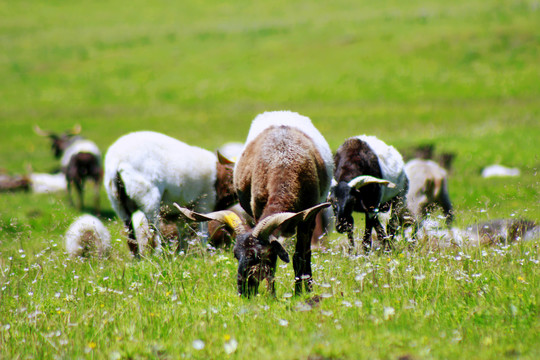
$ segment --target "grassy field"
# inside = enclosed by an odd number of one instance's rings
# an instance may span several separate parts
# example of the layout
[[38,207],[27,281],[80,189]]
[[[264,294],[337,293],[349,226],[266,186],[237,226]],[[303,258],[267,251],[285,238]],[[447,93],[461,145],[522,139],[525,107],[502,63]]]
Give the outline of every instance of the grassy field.
[[[58,132],[81,123],[84,135],[97,143],[104,152],[117,137],[134,130],[154,130],[211,150],[228,141],[244,141],[253,117],[262,111],[289,109],[310,117],[335,150],[347,136],[371,133],[403,150],[425,143],[434,143],[438,152],[456,153],[449,191],[456,209],[456,225],[461,227],[480,220],[519,217],[540,221],[540,197],[538,180],[540,125],[540,5],[537,1],[380,1],[376,2],[341,0],[324,3],[309,1],[240,2],[108,1],[21,1],[0,3],[0,168],[9,173],[47,172],[58,166],[47,141],[33,134],[33,124]],[[194,248],[188,256],[169,255],[134,261],[129,255],[122,229],[102,190],[103,219],[113,234],[113,249],[109,259],[84,261],[67,258],[61,237],[78,212],[68,205],[65,194],[0,193],[0,358],[175,359],[179,358],[290,359],[364,359],[540,358],[539,241],[497,247],[432,250],[422,247],[412,252],[399,248],[390,255],[377,254],[350,258],[342,253],[342,237],[332,234],[325,250],[314,252],[314,294],[292,297],[293,265],[278,267],[276,299],[265,292],[249,301],[235,296],[236,261],[229,251]],[[482,167],[496,163],[521,169],[521,177],[484,179],[479,175]]]

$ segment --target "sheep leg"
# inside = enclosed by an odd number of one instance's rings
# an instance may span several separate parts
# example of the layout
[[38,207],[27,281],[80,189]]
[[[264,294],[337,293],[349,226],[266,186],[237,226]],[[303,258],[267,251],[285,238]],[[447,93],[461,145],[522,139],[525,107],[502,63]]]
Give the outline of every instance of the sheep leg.
[[131,216],[129,216],[124,222],[128,232],[128,241],[127,239],[128,246],[131,252],[134,256],[135,258],[139,259],[140,257],[140,253],[138,243],[135,236],[135,232]]
[[67,178],[67,180],[66,178],[68,200],[71,206],[75,205],[74,204],[72,196],[72,180]]
[[84,203],[83,188],[84,184],[83,181],[75,179],[74,182],[77,194],[78,200],[78,209],[81,210],[83,209]]
[[349,254],[352,254],[354,251],[355,247],[355,243],[353,233],[353,231],[352,230],[347,233],[347,234],[349,241]]
[[371,219],[369,218],[369,214],[366,214],[365,223],[365,229],[363,239],[363,248],[365,253],[367,254],[370,250],[372,247],[371,234],[372,236],[373,223]]
[[299,224],[297,227],[297,239],[295,251],[293,258],[293,266],[295,273],[295,294],[298,295],[302,293],[303,289],[302,283],[308,293],[312,291],[312,282],[311,255],[311,237],[314,226],[312,221],[308,224],[304,222]]
[[446,184],[445,182],[444,187],[442,193],[438,202],[439,204],[442,208],[445,215],[446,225],[450,228],[454,218],[453,209],[449,196],[448,192],[446,188]]
[[100,212],[100,191],[101,183],[97,181],[96,181],[94,185],[94,206],[96,214],[99,214]]

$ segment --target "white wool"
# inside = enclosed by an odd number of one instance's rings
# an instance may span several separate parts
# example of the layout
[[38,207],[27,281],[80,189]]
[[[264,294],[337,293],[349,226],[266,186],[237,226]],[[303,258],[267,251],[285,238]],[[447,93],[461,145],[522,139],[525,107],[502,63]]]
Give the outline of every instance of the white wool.
[[287,111],[274,111],[270,112],[265,112],[256,116],[251,125],[246,141],[246,145],[253,140],[266,129],[272,126],[280,126],[284,125],[296,128],[303,132],[312,139],[322,158],[325,164],[327,174],[329,179],[333,179],[333,172],[334,168],[332,152],[327,142],[320,132],[315,127],[309,118],[295,112]]
[[242,152],[244,148],[244,144],[239,142],[230,142],[222,145],[218,150],[223,156],[232,161],[237,161],[238,158]]
[[360,135],[355,137],[356,138],[367,143],[371,150],[375,153],[378,158],[383,179],[390,181],[396,185],[395,189],[384,186],[381,187],[381,203],[388,201],[398,195],[404,189],[407,178],[404,168],[404,162],[400,153],[392,146],[388,145],[381,140],[374,136]]
[[72,156],[78,153],[90,153],[96,155],[100,161],[101,165],[101,153],[99,149],[95,143],[89,140],[84,139],[80,139],[75,141],[66,148],[61,159],[61,165],[63,168],[67,167]]
[[72,256],[84,256],[83,250],[82,237],[87,232],[93,233],[93,238],[95,249],[99,255],[105,255],[110,248],[110,233],[101,221],[93,215],[86,214],[77,218],[69,227],[65,235],[65,244],[68,254]]
[[61,173],[54,174],[40,173],[34,173],[29,175],[31,183],[31,188],[34,193],[49,193],[62,191],[66,191],[67,187],[67,183],[65,174]]
[[517,168],[510,168],[500,165],[495,164],[497,165],[492,165],[485,167],[482,171],[482,178],[497,177],[516,177],[520,175],[520,170]]
[[148,240],[152,238],[152,230],[150,229],[148,221],[143,212],[137,210],[132,216],[132,223],[134,230],[135,234],[135,238],[137,241],[138,245],[141,250],[148,246]]
[[144,131],[131,133],[121,137],[108,149],[105,158],[105,169],[104,182],[108,197],[114,210],[122,220],[126,222],[128,217],[119,202],[119,197],[115,182],[115,178],[118,173],[124,183],[126,192],[129,198],[135,202],[151,224],[157,228],[160,209],[162,205],[166,205],[170,209],[174,209],[173,202],[183,206],[194,204],[194,211],[203,212],[213,211],[216,201],[216,193],[215,189],[217,157],[211,152],[198,147],[188,145],[171,137],[155,132]]

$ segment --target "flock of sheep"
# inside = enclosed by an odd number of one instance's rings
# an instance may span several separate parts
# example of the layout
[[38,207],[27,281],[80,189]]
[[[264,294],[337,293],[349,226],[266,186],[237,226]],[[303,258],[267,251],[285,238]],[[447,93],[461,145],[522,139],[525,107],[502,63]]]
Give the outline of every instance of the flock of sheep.
[[[99,211],[99,188],[103,182],[112,207],[127,228],[129,249],[138,258],[147,246],[159,253],[166,240],[166,219],[175,219],[178,251],[186,247],[185,239],[193,235],[186,223],[199,222],[201,241],[215,244],[234,241],[234,255],[238,261],[237,293],[248,296],[257,293],[260,281],[267,280],[269,291],[273,293],[277,258],[289,263],[289,255],[283,245],[283,240],[296,234],[293,262],[296,293],[312,289],[311,248],[334,225],[338,232],[347,234],[351,253],[355,249],[353,212],[365,213],[365,224],[362,244],[365,252],[374,247],[374,238],[387,251],[397,242],[404,239],[412,244],[420,240],[436,241],[439,246],[475,244],[537,238],[540,230],[532,221],[506,220],[477,225],[463,230],[452,227],[453,209],[448,193],[448,171],[432,160],[414,159],[406,163],[399,152],[376,137],[364,135],[348,138],[333,155],[325,139],[307,117],[288,111],[263,112],[253,120],[245,143],[227,157],[236,158],[235,163],[223,155],[189,145],[160,133],[145,131],[124,135],[109,147],[103,162],[98,147],[93,143],[78,136],[79,128],[63,135],[48,133],[36,127],[36,133],[51,138],[55,155],[60,158],[70,200],[71,188],[75,186],[82,209],[84,182],[91,178],[95,184],[95,208]],[[110,245],[110,236],[106,228],[95,216],[83,215],[72,224],[66,234],[66,248],[71,255],[106,254]],[[441,207],[446,226],[426,217],[436,205]]]

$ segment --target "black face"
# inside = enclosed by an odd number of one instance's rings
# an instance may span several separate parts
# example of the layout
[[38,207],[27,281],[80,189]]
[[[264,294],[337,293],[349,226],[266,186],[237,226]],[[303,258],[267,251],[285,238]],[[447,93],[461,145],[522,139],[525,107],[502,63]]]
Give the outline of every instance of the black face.
[[351,232],[354,226],[354,220],[352,214],[356,206],[356,196],[358,192],[356,189],[350,187],[346,182],[342,181],[335,186],[331,188],[330,198],[336,219],[336,230],[340,233]]
[[57,135],[50,135],[51,141],[52,139],[52,149],[54,153],[55,158],[57,158],[57,159],[61,157],[65,150],[76,138],[74,135],[66,134],[64,134],[59,136]]
[[234,254],[238,261],[237,284],[238,294],[245,296],[249,296],[257,294],[260,281],[265,279],[273,283],[278,255],[284,262],[289,262],[289,258],[287,254],[280,244],[276,241],[264,244],[249,233],[238,235],[234,249]]

